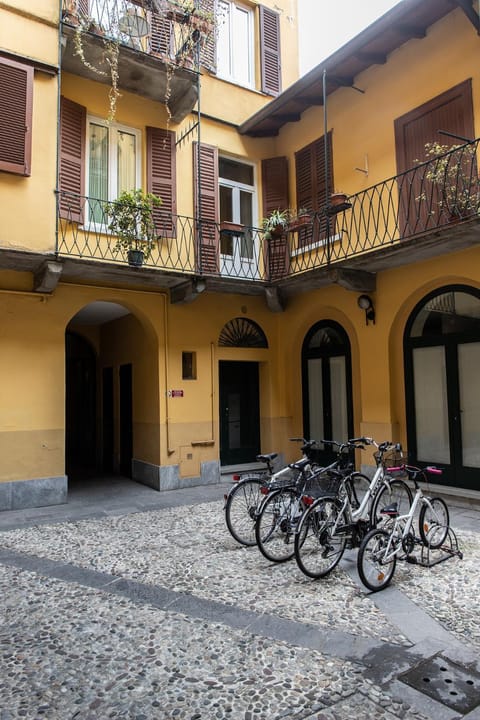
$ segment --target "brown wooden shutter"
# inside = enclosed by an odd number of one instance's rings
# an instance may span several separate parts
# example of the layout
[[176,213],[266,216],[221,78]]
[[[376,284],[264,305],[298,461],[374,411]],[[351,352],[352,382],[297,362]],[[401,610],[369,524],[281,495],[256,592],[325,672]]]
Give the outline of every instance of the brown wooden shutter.
[[219,217],[218,194],[218,149],[213,146],[200,144],[200,162],[198,155],[198,143],[193,143],[194,161],[194,182],[195,216],[200,222],[200,226],[197,232],[197,268],[200,273],[217,273],[219,268],[219,234],[218,227]]
[[61,101],[60,126],[60,155],[59,182],[60,198],[59,202],[60,216],[70,220],[82,223],[84,219],[84,173],[86,161],[85,154],[86,128],[86,108],[62,96]]
[[0,170],[26,176],[31,175],[32,116],[34,68],[0,57]]
[[261,88],[262,92],[275,96],[279,94],[281,90],[281,69],[280,46],[280,27],[279,14],[265,7],[260,5],[260,43],[261,65]]
[[289,190],[288,167],[288,161],[286,157],[275,157],[262,160],[262,187],[263,209],[264,217],[276,209],[283,210],[289,208]]
[[164,16],[164,14],[153,11],[151,12],[150,33],[150,51],[161,56],[163,58],[170,59],[172,54],[173,23]]
[[176,192],[176,156],[175,133],[164,129],[147,127],[147,190],[161,198],[163,204],[158,208],[154,209],[155,224],[159,234],[165,237],[174,237],[176,233],[176,215],[177,211]]
[[[263,209],[264,216],[268,216],[272,211],[289,209],[288,161],[286,157],[274,157],[262,161],[262,187]],[[289,265],[289,249],[287,235],[276,238],[271,238],[266,245],[266,250],[268,258],[269,277],[272,281],[283,277],[288,273]]]
[[[216,21],[214,21],[214,28],[212,32],[208,37],[201,50],[200,64],[213,73],[216,73],[216,36],[215,31],[216,25]],[[215,0],[200,0],[199,7],[203,12],[207,13],[213,17],[215,17]]]
[[[326,218],[321,212],[329,202],[329,196],[334,188],[332,135],[331,130],[327,136],[328,168],[328,188],[326,183],[325,170],[325,147],[324,136],[295,153],[296,181],[297,209],[304,208],[313,212],[319,213],[320,224],[314,228],[323,236],[326,231]],[[309,244],[319,239],[312,237],[312,229],[301,230],[298,240],[300,246]],[[330,220],[330,227],[331,231],[334,221]]]

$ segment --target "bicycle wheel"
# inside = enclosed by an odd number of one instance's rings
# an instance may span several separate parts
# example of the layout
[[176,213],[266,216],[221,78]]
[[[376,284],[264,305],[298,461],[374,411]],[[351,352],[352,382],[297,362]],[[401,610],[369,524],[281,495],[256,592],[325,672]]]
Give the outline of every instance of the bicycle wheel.
[[370,524],[371,528],[376,527],[384,518],[381,514],[382,509],[396,503],[399,515],[405,515],[409,512],[412,502],[412,494],[411,490],[405,481],[398,479],[392,479],[385,477],[380,487],[373,500],[370,515]]
[[342,557],[346,544],[346,521],[345,514],[340,503],[335,498],[321,498],[308,508],[302,516],[295,536],[294,545],[295,558],[300,569],[304,574],[312,578],[319,578],[325,576],[336,567]]
[[374,528],[365,537],[360,546],[357,557],[357,565],[358,573],[362,582],[367,588],[373,592],[379,591],[387,586],[390,582],[393,576],[396,565],[396,556],[391,554],[391,547],[389,560],[385,560],[385,554],[389,544],[390,534],[385,530]]
[[276,563],[284,562],[292,558],[294,554],[295,517],[300,501],[295,491],[290,488],[271,492],[265,499],[261,505],[255,526],[255,536],[258,547],[266,559]]
[[424,545],[434,549],[439,548],[444,542],[447,536],[449,527],[449,513],[448,508],[444,500],[439,497],[428,498],[424,499],[419,515],[419,530],[421,539]]
[[238,542],[246,546],[252,546],[256,544],[255,535],[255,524],[258,508],[263,497],[260,492],[260,489],[265,482],[259,476],[250,476],[241,479],[230,491],[227,498],[225,506],[225,518],[227,527],[233,538]]

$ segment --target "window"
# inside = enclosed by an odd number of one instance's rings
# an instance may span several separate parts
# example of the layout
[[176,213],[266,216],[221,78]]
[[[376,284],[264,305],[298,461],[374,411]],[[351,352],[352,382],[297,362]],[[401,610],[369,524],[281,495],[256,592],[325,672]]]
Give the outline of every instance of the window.
[[197,379],[197,371],[196,352],[188,351],[182,351],[182,380],[193,380]]
[[254,19],[253,10],[229,0],[219,0],[218,5],[217,72],[218,76],[232,81],[238,84],[250,87],[254,87],[254,56],[253,51]]
[[32,113],[33,81],[34,72],[33,68],[5,58],[0,58],[0,86],[3,90],[0,94],[0,170],[26,176],[30,175],[31,169]]
[[89,219],[94,222],[103,223],[103,201],[115,199],[121,192],[135,189],[141,185],[140,172],[140,132],[134,129],[112,124],[108,125],[104,120],[89,118],[87,125],[87,194],[90,198]]
[[[228,158],[219,157],[219,188],[220,210],[220,221],[228,221],[240,224],[248,228],[253,227],[253,207],[255,191],[254,184],[254,169],[251,165]],[[251,258],[253,254],[253,243],[251,233],[246,232],[241,238],[240,258]],[[234,252],[234,236],[222,233],[220,250],[222,255],[232,256]]]

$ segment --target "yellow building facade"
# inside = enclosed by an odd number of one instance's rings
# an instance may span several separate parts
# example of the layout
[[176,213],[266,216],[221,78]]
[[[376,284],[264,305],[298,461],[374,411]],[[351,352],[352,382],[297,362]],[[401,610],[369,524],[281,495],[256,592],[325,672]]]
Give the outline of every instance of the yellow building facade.
[[[0,509],[66,502],[69,483],[98,475],[122,474],[161,490],[220,481],[221,471],[253,462],[259,452],[277,451],[290,461],[299,450],[289,437],[342,438],[363,435],[402,442],[412,460],[444,466],[444,484],[467,491],[478,491],[480,383],[474,375],[480,350],[480,267],[478,250],[477,145],[479,104],[478,33],[475,17],[442,1],[406,0],[303,78],[298,79],[298,35],[296,2],[137,2],[102,0],[27,3],[11,0],[0,7],[0,77],[5,88],[0,143],[0,300],[1,312]],[[113,201],[136,187],[161,197],[162,205],[153,211],[154,237],[148,244],[134,220],[135,248],[147,249],[142,265],[134,265],[114,223]],[[262,219],[289,208],[289,222],[277,238],[264,234]],[[425,143],[445,144],[443,162],[429,158]],[[290,222],[301,207],[309,211],[307,223],[295,230]],[[333,190],[345,192],[343,204],[333,207]],[[371,453],[363,453],[358,463],[372,465]]]

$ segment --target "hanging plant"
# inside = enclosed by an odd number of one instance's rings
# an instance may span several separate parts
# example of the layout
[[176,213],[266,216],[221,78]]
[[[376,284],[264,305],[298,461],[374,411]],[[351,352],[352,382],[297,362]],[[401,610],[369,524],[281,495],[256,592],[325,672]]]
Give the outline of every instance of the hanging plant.
[[106,122],[110,123],[114,121],[116,116],[117,104],[118,99],[121,95],[118,88],[119,79],[118,64],[120,48],[119,41],[111,38],[103,38],[104,49],[103,54],[103,62],[108,66],[108,70],[104,70],[94,65],[86,58],[83,43],[83,35],[87,32],[93,32],[98,35],[103,35],[103,29],[92,17],[80,18],[75,30],[74,41],[75,53],[87,69],[102,77],[110,77],[111,83],[109,91],[109,110]]

